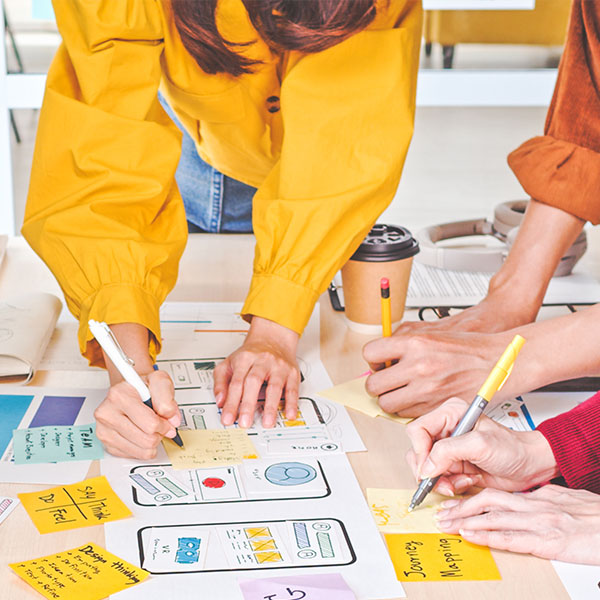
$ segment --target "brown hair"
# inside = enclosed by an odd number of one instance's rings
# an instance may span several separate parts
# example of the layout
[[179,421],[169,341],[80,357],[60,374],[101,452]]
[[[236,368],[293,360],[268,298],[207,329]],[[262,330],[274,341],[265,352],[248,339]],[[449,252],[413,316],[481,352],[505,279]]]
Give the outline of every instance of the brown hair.
[[[254,27],[269,46],[276,51],[293,50],[310,53],[318,52],[333,46],[368,26],[376,16],[375,0],[242,0]],[[254,42],[234,43],[224,39],[216,28],[215,15],[218,0],[171,0],[175,23],[185,47],[204,71],[211,74],[226,73],[236,76],[253,71],[252,67],[259,63],[234,51],[235,46],[241,47],[250,45]]]

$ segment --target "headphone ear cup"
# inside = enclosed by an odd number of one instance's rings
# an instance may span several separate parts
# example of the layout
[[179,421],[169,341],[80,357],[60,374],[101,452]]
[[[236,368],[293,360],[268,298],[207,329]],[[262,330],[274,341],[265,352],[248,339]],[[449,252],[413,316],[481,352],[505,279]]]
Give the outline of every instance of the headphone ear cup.
[[[573,269],[579,260],[587,250],[587,234],[583,229],[572,245],[561,258],[559,263],[552,277],[561,277],[570,275]],[[515,227],[507,234],[506,244],[510,252],[518,234],[519,227]]]
[[528,200],[516,200],[514,201],[508,201],[497,205],[494,210],[494,214],[493,227],[495,234],[502,238],[506,238],[511,230],[520,225],[524,217],[525,212],[529,202]]

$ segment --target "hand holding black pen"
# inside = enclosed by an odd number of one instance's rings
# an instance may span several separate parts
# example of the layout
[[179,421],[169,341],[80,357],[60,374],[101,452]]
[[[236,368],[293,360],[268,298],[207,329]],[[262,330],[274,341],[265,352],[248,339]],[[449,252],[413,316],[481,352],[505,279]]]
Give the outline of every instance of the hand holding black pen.
[[[125,381],[135,388],[143,403],[153,410],[151,394],[150,391],[139,375],[134,369],[131,361],[127,357],[121,348],[108,326],[104,323],[91,320],[89,322],[90,330],[99,344],[110,359]],[[183,447],[183,442],[177,430],[175,430],[175,435],[172,439],[178,446]]]

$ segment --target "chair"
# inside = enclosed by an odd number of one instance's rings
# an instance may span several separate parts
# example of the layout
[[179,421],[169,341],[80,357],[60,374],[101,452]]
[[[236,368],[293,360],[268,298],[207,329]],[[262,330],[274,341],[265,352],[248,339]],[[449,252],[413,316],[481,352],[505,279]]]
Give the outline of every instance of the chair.
[[457,44],[501,44],[558,46],[564,44],[571,2],[567,0],[536,0],[535,10],[499,11],[494,10],[468,11],[436,10],[425,12],[424,27],[425,50],[428,57],[431,52],[432,44],[436,43],[442,45],[443,55],[443,67],[447,69],[452,68],[455,48]]

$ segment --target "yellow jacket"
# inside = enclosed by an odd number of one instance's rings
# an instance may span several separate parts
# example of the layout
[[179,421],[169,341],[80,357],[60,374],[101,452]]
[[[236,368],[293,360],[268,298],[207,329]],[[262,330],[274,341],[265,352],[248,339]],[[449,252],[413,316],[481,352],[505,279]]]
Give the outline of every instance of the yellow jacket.
[[[180,134],[156,100],[159,87],[195,142],[202,158],[226,175],[258,188],[253,205],[253,224],[257,242],[253,277],[243,312],[267,318],[301,333],[319,296],[394,196],[412,133],[422,14],[418,0],[385,0],[375,21],[364,31],[319,54],[273,53],[253,28],[241,0],[219,0],[216,23],[225,38],[233,42],[257,41],[241,51],[264,63],[239,78],[204,73],[186,51],[178,35],[167,0],[55,0],[54,7],[63,42],[50,68],[37,136],[23,235],[54,273],[63,290],[69,309],[80,320],[79,347],[94,365],[103,361],[86,323],[91,318],[111,323],[134,322],[145,325],[153,334],[150,350],[153,356],[160,348],[159,307],[177,280],[178,263],[187,239],[185,213],[174,178],[180,152]],[[281,112],[269,113],[267,97],[280,96]]]

